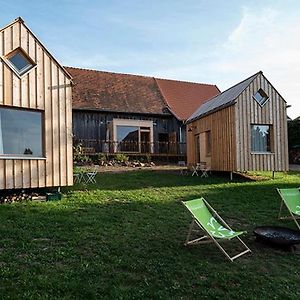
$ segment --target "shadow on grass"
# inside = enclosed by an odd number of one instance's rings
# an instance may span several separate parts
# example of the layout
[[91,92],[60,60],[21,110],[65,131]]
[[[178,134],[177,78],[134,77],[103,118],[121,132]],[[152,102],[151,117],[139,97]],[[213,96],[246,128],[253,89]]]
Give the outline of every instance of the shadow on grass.
[[[230,181],[228,173],[215,173],[211,176],[207,178],[198,177],[189,175],[185,176],[180,176],[178,172],[154,171],[137,171],[118,173],[99,173],[96,177],[97,184],[76,183],[73,187],[64,188],[64,191],[77,190],[84,190],[82,189],[93,190],[101,189],[110,190],[133,190],[146,188],[150,187],[154,188],[171,187],[186,186],[205,185],[218,184]],[[233,182],[246,182],[250,180],[238,176]]]
[[[280,223],[276,218],[279,206],[279,197],[276,192],[276,188],[286,186],[294,187],[298,182],[282,180],[261,182],[249,182],[241,181],[230,183],[222,177],[213,177],[206,179],[151,172],[137,172],[133,174],[100,174],[96,180],[100,183],[84,191],[71,191],[61,202],[31,203],[0,206],[0,234],[1,294],[11,298],[60,298],[87,298],[91,299],[108,298],[112,299],[129,298],[219,298],[225,295],[229,298],[246,298],[250,295],[254,297],[271,298],[279,295],[283,298],[287,298],[290,289],[295,290],[298,286],[298,266],[300,259],[300,255],[293,255],[263,247],[255,243],[252,231],[257,225],[274,225],[293,226],[293,223]],[[245,229],[249,232],[243,239],[253,251],[253,255],[244,256],[236,263],[230,264],[214,245],[207,245],[188,247],[183,246],[191,216],[187,210],[180,204],[180,200],[187,200],[204,195],[210,203],[234,229]],[[226,247],[230,252],[236,252],[237,245],[228,243]],[[289,289],[285,289],[287,284],[282,278],[289,278]]]

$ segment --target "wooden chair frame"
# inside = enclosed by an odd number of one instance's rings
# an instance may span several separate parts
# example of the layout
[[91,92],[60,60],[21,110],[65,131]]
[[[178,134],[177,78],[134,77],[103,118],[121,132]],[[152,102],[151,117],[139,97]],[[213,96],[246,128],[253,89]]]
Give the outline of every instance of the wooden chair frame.
[[[300,215],[296,215],[291,212],[288,208],[284,200],[284,198],[280,191],[281,190],[277,188],[277,190],[281,198],[280,208],[279,210],[278,219],[281,220],[294,220],[295,223],[299,230],[300,230],[300,226],[297,220],[300,220]],[[282,216],[283,205],[286,209],[288,211],[290,215],[286,216]]]
[[[247,246],[239,236],[236,236],[231,239],[220,239],[216,238],[203,228],[201,224],[199,223],[197,219],[193,218],[193,219],[190,225],[185,243],[185,246],[193,244],[201,244],[214,243],[228,259],[232,262],[239,257],[247,253],[251,252],[250,248]],[[235,238],[247,249],[239,253],[234,256],[230,256],[226,251],[220,244],[220,242],[222,242],[232,240]],[[222,225],[226,227],[230,230],[233,231],[231,228],[221,217],[209,204],[204,198],[203,200],[205,204],[213,214],[213,216],[217,218],[221,223]],[[193,229],[196,224],[203,232],[207,234],[208,235],[203,235],[202,237],[191,240],[190,239]]]

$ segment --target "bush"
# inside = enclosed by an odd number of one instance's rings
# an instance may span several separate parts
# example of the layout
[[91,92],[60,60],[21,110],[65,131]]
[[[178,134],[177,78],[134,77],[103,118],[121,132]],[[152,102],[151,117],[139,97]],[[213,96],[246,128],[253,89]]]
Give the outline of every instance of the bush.
[[115,161],[120,163],[124,163],[128,162],[129,158],[127,155],[120,153],[118,154],[116,154],[114,161],[115,159]]
[[77,164],[83,165],[91,163],[91,161],[89,157],[83,154],[83,151],[82,144],[80,143],[74,146],[73,147],[73,162]]
[[95,160],[97,163],[101,165],[109,160],[108,155],[104,153],[98,153]]

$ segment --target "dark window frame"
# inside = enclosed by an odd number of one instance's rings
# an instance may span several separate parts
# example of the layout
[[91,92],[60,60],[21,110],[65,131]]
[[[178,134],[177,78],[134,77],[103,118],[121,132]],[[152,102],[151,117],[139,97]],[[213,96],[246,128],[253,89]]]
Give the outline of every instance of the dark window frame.
[[[4,57],[5,59],[6,64],[8,65],[19,78],[21,78],[37,66],[36,62],[20,47],[17,48],[13,50]],[[17,54],[18,53],[20,53],[23,57],[24,55],[25,59],[31,64],[26,68],[21,73],[18,69],[10,59]]]
[[[264,106],[267,102],[269,99],[269,97],[265,91],[261,88],[259,88],[256,93],[252,96],[255,101],[261,106]],[[258,93],[261,97],[262,101],[258,100],[256,97],[256,96]]]
[[[251,153],[256,154],[261,154],[274,153],[274,133],[273,124],[260,124],[254,123],[250,125],[250,140],[251,144],[250,145]],[[266,126],[270,127],[268,129],[267,145],[267,149],[265,150],[254,150],[253,143],[253,129],[251,129],[255,126]]]
[[0,159],[3,158],[11,158],[11,157],[15,159],[45,159],[46,157],[46,152],[45,143],[46,145],[45,138],[45,114],[44,110],[27,108],[17,107],[14,106],[0,105],[0,109],[4,109],[11,110],[27,112],[33,112],[40,113],[41,117],[41,156],[37,156],[28,154],[0,154]]

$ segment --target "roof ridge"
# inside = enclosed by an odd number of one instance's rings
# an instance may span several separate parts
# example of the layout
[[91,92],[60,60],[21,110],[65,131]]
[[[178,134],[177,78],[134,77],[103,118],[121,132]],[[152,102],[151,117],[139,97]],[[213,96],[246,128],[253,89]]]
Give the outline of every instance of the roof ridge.
[[20,16],[16,18],[11,22],[0,28],[0,32],[4,31],[5,29],[13,25],[14,25],[14,24],[19,22],[20,23],[24,23],[24,21]]
[[199,82],[189,81],[183,80],[171,79],[165,78],[161,78],[155,77],[155,79],[160,80],[170,81],[179,82],[193,84],[198,85],[202,85],[215,86],[218,87],[214,84]]
[[94,69],[85,68],[77,67],[63,66],[66,68],[70,68],[79,70],[95,72],[100,73],[113,74],[120,75],[131,76],[138,77],[142,77],[152,79],[155,77],[151,76],[136,74],[124,73],[118,72],[106,71]]
[[[262,71],[259,71],[254,74],[241,81],[225,90],[219,94],[209,99],[202,104],[188,119],[187,122],[191,122],[198,119],[202,116],[203,116],[203,112],[201,115],[199,112],[204,105],[209,105],[210,102],[213,103],[213,101],[217,99],[218,97],[222,97],[222,95],[234,88],[242,84],[250,79],[252,80],[247,85],[248,87],[251,82],[260,74],[264,75]],[[239,93],[232,99],[225,104],[231,103],[234,103],[237,98],[245,89],[244,87],[243,90],[239,91]],[[215,109],[209,109],[204,115],[217,110],[224,106],[225,105],[218,105],[220,106],[213,108]],[[193,117],[194,113],[195,114],[198,113],[197,115]]]
[[113,74],[121,75],[134,76],[138,77],[151,78],[157,80],[161,80],[186,83],[192,84],[199,85],[216,86],[218,90],[219,88],[214,84],[204,83],[181,80],[164,78],[154,77],[156,76],[144,75],[138,74],[126,73],[111,71],[106,71],[88,68],[77,67],[67,66],[63,66],[66,68],[70,68],[80,70],[96,72],[102,73]]
[[261,71],[259,71],[254,74],[250,76],[236,84],[232,86],[221,92],[219,92],[221,93],[209,99],[204,103],[206,103],[213,100],[215,98],[226,92],[244,82],[248,80],[252,77],[257,76],[259,74],[263,74],[263,72]]

